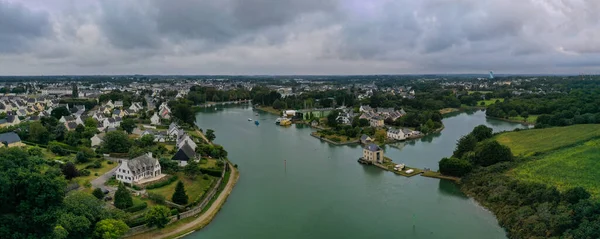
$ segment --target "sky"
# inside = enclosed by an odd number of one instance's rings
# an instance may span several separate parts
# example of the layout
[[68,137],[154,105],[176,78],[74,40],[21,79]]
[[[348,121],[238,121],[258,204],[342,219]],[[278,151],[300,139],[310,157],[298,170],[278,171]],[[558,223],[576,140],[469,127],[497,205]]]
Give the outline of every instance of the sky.
[[281,75],[378,74],[485,73],[491,70],[499,74],[600,74],[600,0],[134,0],[0,0],[0,75],[57,75],[172,74]]

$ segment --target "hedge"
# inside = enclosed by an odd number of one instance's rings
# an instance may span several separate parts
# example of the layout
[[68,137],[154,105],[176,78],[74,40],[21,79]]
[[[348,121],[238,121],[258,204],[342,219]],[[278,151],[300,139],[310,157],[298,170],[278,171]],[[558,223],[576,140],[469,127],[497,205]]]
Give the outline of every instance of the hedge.
[[147,222],[144,216],[142,216],[140,217],[131,219],[126,221],[126,223],[130,228],[146,224]]
[[148,189],[154,189],[166,186],[176,181],[178,178],[177,176],[173,176],[167,180],[159,182],[152,184],[149,185],[144,188]]
[[211,176],[217,177],[221,177],[222,173],[222,171],[221,170],[211,169],[207,169],[201,168],[201,172],[204,174],[207,174]]
[[135,212],[140,211],[146,209],[148,205],[146,204],[148,203],[144,202],[143,203],[131,206],[131,207],[124,209],[125,212]]

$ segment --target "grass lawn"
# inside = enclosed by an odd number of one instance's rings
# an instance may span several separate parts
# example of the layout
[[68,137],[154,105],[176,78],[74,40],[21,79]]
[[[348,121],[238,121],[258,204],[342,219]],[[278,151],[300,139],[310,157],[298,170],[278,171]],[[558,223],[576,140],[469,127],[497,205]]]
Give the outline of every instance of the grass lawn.
[[501,103],[502,102],[505,100],[502,98],[493,98],[491,99],[478,101],[477,104],[477,106],[481,106],[481,102],[485,102],[485,105],[486,107],[490,105],[495,103],[498,99]]
[[199,162],[201,163],[200,167],[203,168],[209,169],[210,168],[216,168],[217,161],[216,159],[208,158],[204,158]]
[[538,117],[538,115],[529,115],[529,116],[525,122],[525,120],[524,118],[520,116],[514,117],[509,117],[510,120],[512,120],[524,122],[531,123],[535,123]]
[[459,109],[453,108],[443,108],[445,109],[440,109],[439,111],[441,115],[446,114],[454,112],[459,111]]
[[359,140],[359,138],[358,137],[354,138],[348,138],[347,136],[339,135],[325,135],[318,132],[315,132],[316,135],[330,140],[334,142],[344,144],[344,143],[355,142]]
[[600,139],[595,139],[572,147],[560,149],[545,155],[540,159],[527,162],[510,171],[509,174],[514,176],[518,179],[526,181],[549,184],[556,186],[561,191],[578,186],[584,187],[592,194],[594,198],[600,198],[600,167]]
[[502,144],[510,147],[514,155],[531,156],[537,152],[542,153],[557,149],[563,147],[587,141],[595,137],[600,137],[600,124],[588,124],[584,125],[576,125],[564,127],[558,127],[543,129],[535,129],[510,132],[499,134],[495,138],[498,142]]
[[174,143],[170,142],[172,143],[168,143],[164,142],[166,143],[159,143],[159,145],[163,145],[166,149],[170,151],[174,149],[175,147]]
[[[109,160],[104,160],[102,163],[102,167],[97,169],[98,168],[89,168],[90,174],[89,176],[83,176],[72,179],[80,185],[84,187],[87,182],[90,182],[114,168],[118,166],[118,163],[108,164]],[[84,164],[77,164],[76,166],[78,170],[80,170],[84,169],[89,165],[93,165],[93,160],[97,160],[95,159],[91,159],[92,161]],[[94,176],[97,172],[98,176]]]
[[[203,176],[198,176],[194,181],[185,176],[181,171],[176,174],[179,178],[179,180],[183,182],[190,203],[196,200],[201,197],[204,193],[210,186],[213,180],[216,180],[215,177],[209,176],[208,179],[203,179]],[[177,183],[177,181],[166,186],[160,188],[148,190],[146,191],[150,192],[155,193],[165,196],[166,199],[170,201],[175,190]]]

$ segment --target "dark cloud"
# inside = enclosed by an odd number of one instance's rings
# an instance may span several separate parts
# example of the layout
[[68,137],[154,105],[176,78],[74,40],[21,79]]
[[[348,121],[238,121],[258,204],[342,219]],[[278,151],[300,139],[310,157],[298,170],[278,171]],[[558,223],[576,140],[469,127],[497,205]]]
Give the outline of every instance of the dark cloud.
[[51,26],[48,18],[48,14],[43,12],[36,12],[29,9],[20,4],[2,1],[0,1],[0,53],[17,53],[25,49],[30,41],[50,34]]

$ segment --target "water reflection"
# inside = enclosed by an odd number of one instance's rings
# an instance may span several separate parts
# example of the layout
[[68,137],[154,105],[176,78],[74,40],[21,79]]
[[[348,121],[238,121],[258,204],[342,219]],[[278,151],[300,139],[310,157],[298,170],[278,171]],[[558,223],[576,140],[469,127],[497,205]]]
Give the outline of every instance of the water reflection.
[[459,198],[468,199],[468,197],[460,191],[459,187],[457,187],[455,183],[451,181],[447,180],[440,179],[439,181],[438,190],[441,194],[452,196]]

